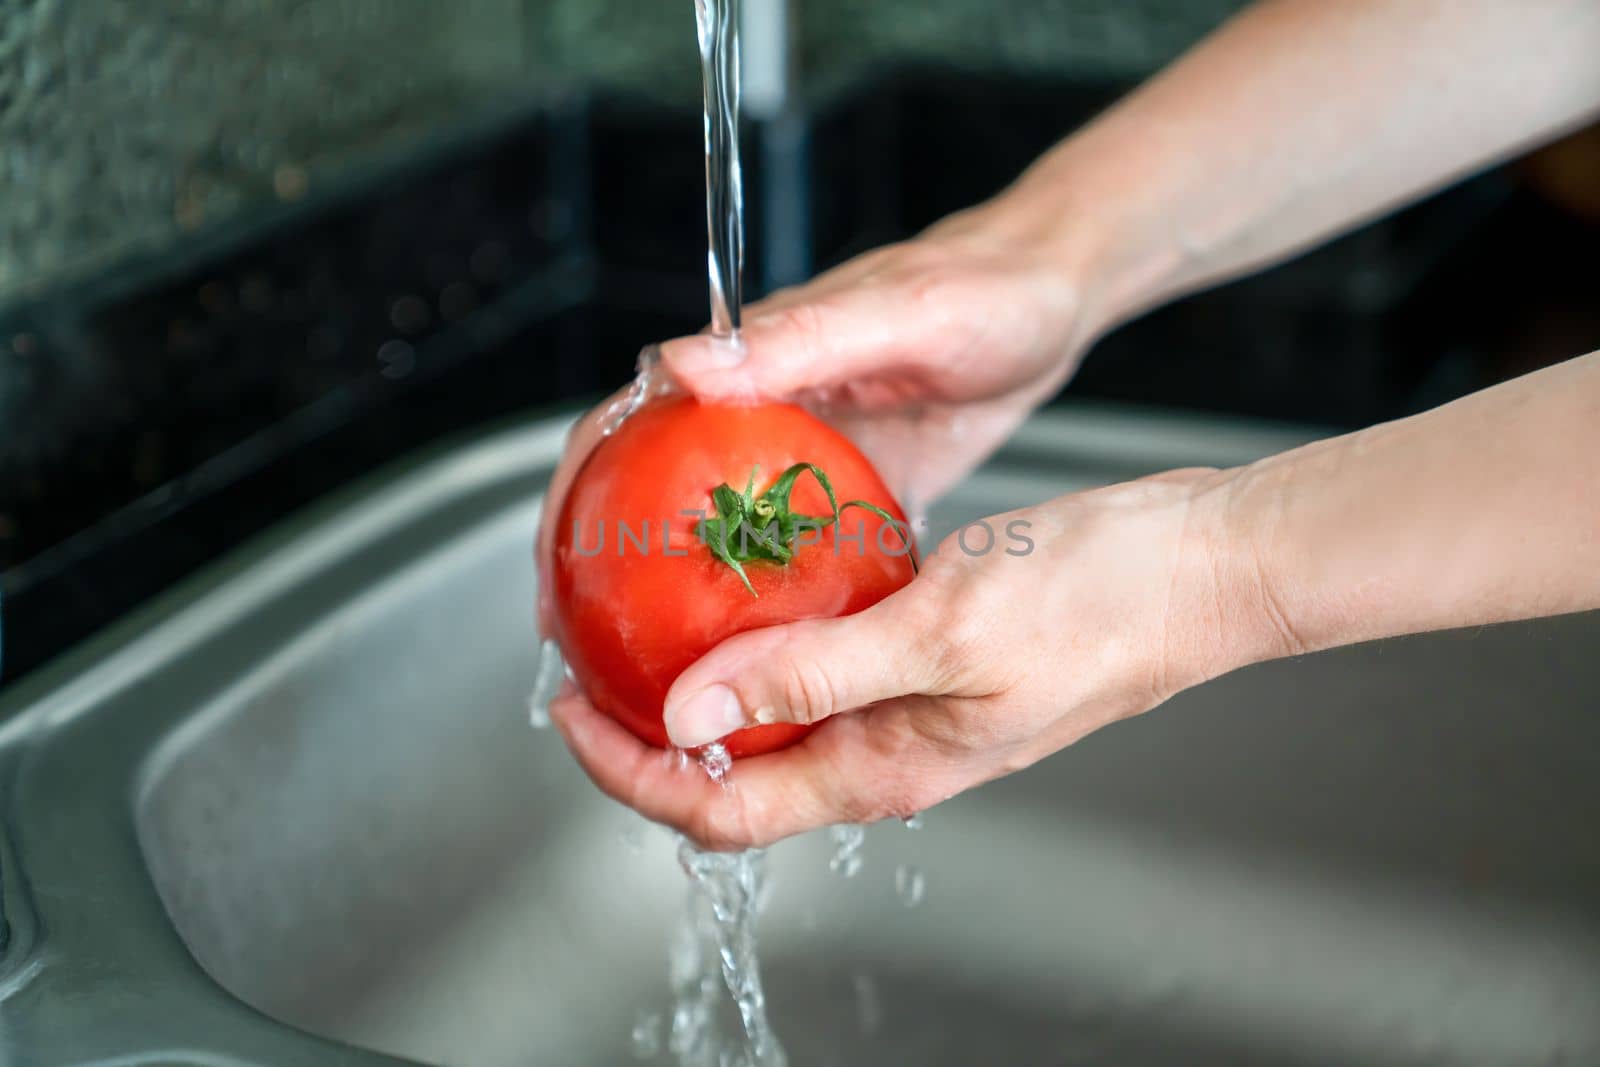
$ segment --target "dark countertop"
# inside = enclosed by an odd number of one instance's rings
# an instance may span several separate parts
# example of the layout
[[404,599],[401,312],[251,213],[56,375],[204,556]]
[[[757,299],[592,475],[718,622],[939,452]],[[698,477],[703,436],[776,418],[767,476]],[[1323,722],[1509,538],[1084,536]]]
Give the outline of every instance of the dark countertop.
[[[494,116],[378,173],[168,255],[0,316],[0,586],[5,622],[4,680],[11,681],[279,518],[397,455],[494,418],[600,393],[625,380],[643,343],[696,329],[705,318],[699,116],[624,99],[568,97],[538,109]],[[1496,171],[1262,276],[1181,302],[1116,332],[1094,350],[1071,389],[1072,394],[1353,426],[1400,415],[1600,343],[1600,301],[1578,260],[1595,236],[1530,194],[1509,173]],[[753,277],[763,273],[763,183],[785,180],[804,191],[808,261],[816,268],[916,229],[999,188],[1039,150],[1114,98],[1122,87],[907,70],[873,79],[804,115],[801,149],[778,154],[752,129],[746,160]]]

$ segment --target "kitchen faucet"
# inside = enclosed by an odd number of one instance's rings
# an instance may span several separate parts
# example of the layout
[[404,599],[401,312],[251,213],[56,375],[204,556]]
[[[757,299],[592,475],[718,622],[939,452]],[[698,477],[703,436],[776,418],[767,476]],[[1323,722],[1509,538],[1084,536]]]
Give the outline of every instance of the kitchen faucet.
[[796,97],[798,70],[798,0],[742,0],[740,73],[742,108],[754,127],[761,162],[760,209],[763,231],[758,275],[760,289],[765,292],[804,281],[812,271],[809,200],[810,137]]

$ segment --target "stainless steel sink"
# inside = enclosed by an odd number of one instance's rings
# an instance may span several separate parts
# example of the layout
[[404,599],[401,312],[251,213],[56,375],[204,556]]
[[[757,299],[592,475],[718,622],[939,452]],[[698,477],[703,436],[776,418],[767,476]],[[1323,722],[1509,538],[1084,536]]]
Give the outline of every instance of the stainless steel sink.
[[[61,665],[0,706],[0,861],[14,936],[0,963],[0,1063],[154,1062],[239,1063],[624,1064],[636,1020],[667,1009],[667,944],[686,892],[666,835],[598,795],[550,734],[527,723],[536,654],[530,543],[562,421],[530,423],[410,465],[307,516]],[[832,874],[827,841],[802,838],[773,850],[774,894],[761,929],[763,964],[778,1031],[796,1064],[1504,1064],[1600,1063],[1600,615],[1379,643],[1239,672],[1093,737],[1033,769],[928,813],[924,828],[872,827],[857,878]],[[934,516],[946,526],[1063,492],[1174,465],[1237,463],[1299,440],[1292,430],[1099,409],[1043,415]],[[897,867],[925,876],[926,898],[910,908],[894,887]]]

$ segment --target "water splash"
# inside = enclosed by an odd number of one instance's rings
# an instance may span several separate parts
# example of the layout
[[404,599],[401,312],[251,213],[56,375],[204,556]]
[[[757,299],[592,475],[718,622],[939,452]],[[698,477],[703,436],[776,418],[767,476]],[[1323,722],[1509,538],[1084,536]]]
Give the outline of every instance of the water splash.
[[598,424],[602,436],[611,436],[635,413],[651,400],[670,392],[674,387],[670,377],[661,369],[659,348],[653,344],[642,349],[636,363],[636,376],[625,393],[611,402],[599,415]]
[[697,758],[699,765],[712,780],[725,788],[731,788],[731,783],[728,776],[732,766],[732,759],[724,745],[719,742],[714,742],[704,746],[699,750]]
[[550,727],[549,705],[558,693],[563,681],[567,676],[560,649],[556,641],[547,638],[541,642],[534,685],[528,699],[528,712],[530,725],[538,731]]
[[923,901],[926,891],[926,879],[924,873],[915,866],[902,864],[896,867],[894,877],[895,891],[902,904],[908,908],[915,907]]
[[715,1014],[719,993],[718,975],[715,966],[708,967],[704,944],[711,939],[704,910],[697,906],[696,894],[691,890],[689,909],[674,938],[669,955],[669,977],[674,1003],[668,1041],[669,1049],[681,1067],[718,1067],[720,1042],[715,1026]]
[[[674,941],[669,964],[674,1001],[669,1047],[681,1067],[787,1067],[787,1058],[767,1019],[765,995],[758,965],[756,924],[769,899],[765,851],[753,849],[734,854],[703,851],[681,835],[678,839],[678,860],[689,880],[687,912]],[[732,759],[723,744],[715,743],[700,748],[695,756],[702,771],[725,789],[731,789]],[[729,1039],[717,1028],[718,978],[738,1012],[742,1034]],[[688,754],[678,750],[686,767]]]
[[[690,879],[689,914],[674,951],[673,980],[676,1001],[671,1046],[682,1067],[786,1067],[787,1059],[767,1019],[766,1000],[757,961],[756,923],[765,899],[765,851],[749,850],[736,854],[704,852],[685,839],[679,842],[679,863]],[[728,1047],[715,1027],[716,979],[718,972],[738,1011],[744,1037],[737,1047]],[[715,946],[715,953],[706,953],[706,946]]]
[[834,852],[829,861],[829,866],[832,871],[844,878],[853,878],[859,873],[863,862],[861,852],[865,837],[865,828],[855,824],[842,824],[828,827],[828,836],[834,847]]

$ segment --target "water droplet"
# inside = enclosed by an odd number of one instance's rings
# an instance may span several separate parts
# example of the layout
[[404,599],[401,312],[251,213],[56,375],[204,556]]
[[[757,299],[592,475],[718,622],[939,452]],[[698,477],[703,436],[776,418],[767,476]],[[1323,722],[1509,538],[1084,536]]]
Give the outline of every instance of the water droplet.
[[630,417],[652,399],[665,394],[672,389],[671,379],[660,369],[660,356],[658,347],[651,345],[642,350],[638,358],[636,377],[627,392],[611,403],[599,417],[599,426],[603,436],[610,436]]
[[922,813],[915,813],[905,817],[901,820],[905,828],[909,830],[918,830],[922,828],[924,824],[924,817]]
[[639,1059],[652,1059],[660,1053],[662,1046],[662,1033],[663,1021],[662,1016],[656,1013],[642,1012],[638,1018],[632,1030],[632,1048],[634,1056]]
[[917,867],[909,865],[901,865],[896,868],[894,877],[896,894],[906,907],[914,907],[921,903],[925,895],[926,885],[925,875]]
[[[681,839],[678,858],[691,883],[689,911],[672,953],[674,1005],[670,1046],[682,1067],[784,1067],[787,1059],[767,1020],[764,993],[757,964],[755,923],[765,903],[765,854],[757,849],[733,855],[703,852]],[[713,321],[720,335],[736,331],[739,311],[743,246],[742,192],[738,159],[738,65],[737,0],[696,0],[696,15],[702,51],[706,106],[707,198]],[[671,380],[659,369],[659,351],[652,346],[640,353],[636,378],[630,389],[599,416],[601,434],[610,435],[647,402],[672,388]],[[717,973],[738,1009],[744,1036],[741,1048],[726,1045],[714,1031]],[[723,745],[713,743],[699,751],[699,764],[713,780],[726,784],[732,761]],[[715,946],[715,952],[702,951],[702,944]]]
[[711,779],[724,787],[729,784],[728,777],[732,764],[732,759],[725,747],[717,741],[700,748],[697,758],[700,766]]
[[536,730],[544,730],[550,727],[551,721],[547,705],[530,695],[528,706],[530,726]]
[[863,861],[860,854],[864,841],[865,832],[864,827],[854,824],[843,824],[828,827],[828,836],[834,847],[834,852],[829,862],[830,870],[844,878],[854,878],[860,871]]
[[862,1033],[866,1035],[875,1034],[881,1027],[883,1014],[881,997],[876,980],[869,974],[859,973],[853,976],[858,1022]]
[[559,691],[564,674],[564,666],[559,647],[553,639],[547,639],[541,642],[534,685],[528,700],[529,722],[534,729],[546,729],[550,724],[549,705]]

